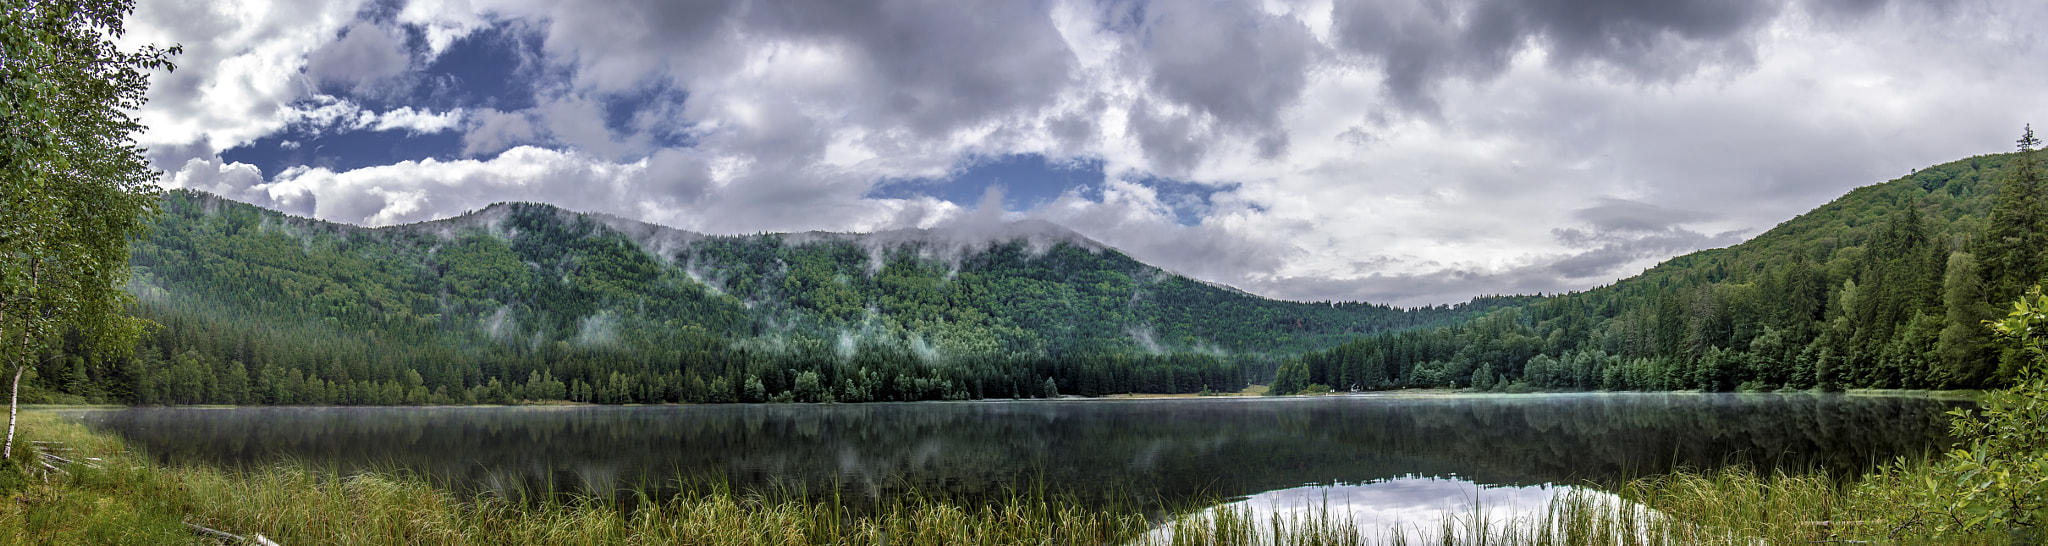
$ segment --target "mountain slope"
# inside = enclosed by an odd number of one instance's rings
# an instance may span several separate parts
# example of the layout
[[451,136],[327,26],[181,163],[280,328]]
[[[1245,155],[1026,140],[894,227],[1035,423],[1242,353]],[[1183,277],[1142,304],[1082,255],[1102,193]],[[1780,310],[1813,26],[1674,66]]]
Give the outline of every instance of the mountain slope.
[[[1738,245],[1687,254],[1609,286],[1546,299],[1462,325],[1367,337],[1327,351],[1311,353],[1280,368],[1281,391],[1309,384],[1371,387],[1450,384],[1508,389],[1697,389],[1709,391],[1863,387],[1922,388],[1983,386],[2003,381],[2011,373],[1999,366],[2011,356],[1992,352],[1981,322],[2013,298],[2039,272],[1998,278],[1993,253],[2009,253],[2013,244],[1985,235],[2000,221],[1994,211],[2018,172],[2019,153],[1973,157],[1920,170],[1909,176],[1859,189]],[[2030,241],[2017,255],[2040,256],[2047,250]],[[2039,203],[2039,186],[2027,192]]]
[[1040,395],[1051,388],[1085,394],[1237,388],[1271,373],[1270,356],[1329,346],[1362,334],[1458,322],[1529,298],[1500,298],[1406,311],[1381,305],[1279,302],[1170,274],[1051,224],[1013,224],[992,235],[913,230],[866,234],[815,233],[711,236],[536,204],[501,204],[446,220],[373,229],[302,219],[201,193],[172,192],[149,240],[135,243],[133,259],[139,313],[166,326],[133,358],[95,356],[94,348],[71,347],[69,364],[39,382],[52,392],[135,402],[383,403],[521,398],[624,402],[789,399],[913,399]]

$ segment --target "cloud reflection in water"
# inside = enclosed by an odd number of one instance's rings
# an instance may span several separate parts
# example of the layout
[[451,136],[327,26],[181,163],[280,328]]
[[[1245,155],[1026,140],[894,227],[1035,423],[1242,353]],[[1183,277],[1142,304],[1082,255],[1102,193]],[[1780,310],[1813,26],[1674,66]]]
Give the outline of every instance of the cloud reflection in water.
[[[1366,544],[1395,543],[1397,535],[1407,543],[1432,543],[1438,541],[1447,520],[1460,536],[1472,532],[1475,520],[1484,524],[1489,534],[1541,521],[1555,502],[1572,495],[1595,506],[1624,507],[1633,506],[1613,494],[1587,488],[1547,484],[1528,486],[1481,486],[1463,479],[1410,476],[1360,484],[1312,485],[1262,492],[1183,516],[1182,521],[1215,518],[1221,511],[1250,523],[1250,529],[1261,537],[1259,543],[1274,543],[1272,521],[1285,522],[1288,528],[1301,528],[1305,522],[1324,521],[1353,526]],[[1173,544],[1174,525],[1170,522],[1148,532],[1137,544]]]

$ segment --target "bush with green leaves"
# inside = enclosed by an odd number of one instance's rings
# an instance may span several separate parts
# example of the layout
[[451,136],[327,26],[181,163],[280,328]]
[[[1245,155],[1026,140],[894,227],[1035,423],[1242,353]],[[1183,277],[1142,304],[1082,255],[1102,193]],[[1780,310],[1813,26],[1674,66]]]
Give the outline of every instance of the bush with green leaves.
[[2048,347],[2044,347],[2044,338],[2048,338],[2048,296],[2036,285],[2017,301],[2005,319],[1985,322],[2011,349],[2023,352],[2028,357],[2011,388],[1984,393],[1976,411],[1952,410],[1952,432],[1961,444],[1919,476],[1925,488],[1909,493],[1908,501],[1918,513],[1918,522],[1938,538],[1988,529],[2032,529],[2042,524],[2048,505],[2048,377],[2042,370],[2048,362]]

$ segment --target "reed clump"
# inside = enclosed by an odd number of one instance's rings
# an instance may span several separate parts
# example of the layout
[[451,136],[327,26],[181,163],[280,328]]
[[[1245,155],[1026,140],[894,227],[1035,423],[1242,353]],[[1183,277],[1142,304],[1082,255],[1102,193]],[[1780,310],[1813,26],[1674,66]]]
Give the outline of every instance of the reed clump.
[[12,465],[0,471],[13,476],[4,489],[12,500],[0,506],[0,545],[202,544],[191,524],[252,537],[258,534],[283,545],[509,545],[514,544],[885,545],[1121,544],[1137,538],[1151,525],[1142,515],[1089,510],[1076,503],[1020,495],[1005,503],[969,507],[913,496],[855,514],[835,500],[786,500],[766,502],[727,491],[688,493],[668,499],[623,503],[589,496],[567,501],[515,502],[492,496],[463,497],[414,476],[383,474],[342,475],[293,465],[241,471],[199,467],[160,467],[124,450],[118,441],[47,414],[24,414],[24,436],[64,444],[103,463],[98,469],[75,465],[45,479]]
[[[1145,543],[1178,546],[1360,546],[1383,545],[1501,546],[1599,546],[1849,544],[2012,545],[2012,529],[1990,529],[1934,536],[1919,521],[1925,517],[1898,503],[1886,489],[1866,484],[1843,484],[1823,474],[1757,473],[1740,467],[1706,472],[1686,471],[1627,482],[1616,495],[1578,488],[1555,498],[1542,513],[1494,521],[1477,505],[1466,513],[1447,513],[1434,524],[1396,526],[1383,532],[1371,532],[1343,514],[1326,510],[1262,513],[1241,505],[1229,505],[1179,518],[1146,537]],[[1925,471],[1907,462],[1870,478],[1899,481],[1899,475]]]
[[1486,546],[1869,543],[1874,544],[2010,544],[2011,530],[1987,529],[1933,539],[1910,503],[1898,502],[1899,492],[1923,481],[1927,466],[1902,463],[1848,485],[1818,474],[1758,473],[1740,469],[1677,473],[1630,481],[1607,493],[1583,487],[1559,496],[1543,512],[1494,521],[1480,508],[1381,533],[1329,508],[1273,514],[1234,505],[1187,511],[1158,524],[1131,510],[1094,510],[1039,493],[1022,493],[1004,502],[972,506],[915,496],[853,511],[837,498],[771,500],[710,487],[664,499],[610,500],[594,496],[538,501],[461,495],[404,472],[348,474],[288,465],[251,470],[157,466],[123,448],[118,440],[44,413],[24,414],[24,436],[68,451],[61,471],[36,473],[31,453],[0,463],[0,545],[214,544],[191,529],[195,525],[289,545],[510,544],[864,545],[1131,544],[1187,546],[1463,545]]

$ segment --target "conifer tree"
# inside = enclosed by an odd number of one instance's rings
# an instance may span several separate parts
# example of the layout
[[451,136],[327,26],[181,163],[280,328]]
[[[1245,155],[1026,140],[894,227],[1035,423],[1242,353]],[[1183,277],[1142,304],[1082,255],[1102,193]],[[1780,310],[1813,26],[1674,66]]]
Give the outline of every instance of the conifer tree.
[[2042,273],[2044,230],[2048,230],[2048,217],[2044,217],[2040,178],[2034,152],[2040,143],[2029,124],[2018,141],[2019,153],[2008,167],[1984,237],[1979,241],[1983,248],[1977,253],[1987,282],[1986,293],[1990,301],[2009,301],[2018,297],[2021,290],[2039,279]]
[[1985,301],[1978,263],[1972,254],[1954,251],[1949,257],[1943,291],[1946,314],[1946,325],[1940,334],[1937,352],[1945,367],[1946,380],[1956,386],[1978,386],[1987,378],[1989,371],[1985,365],[1989,340],[1984,333],[1983,322],[1995,318],[1992,307]]

